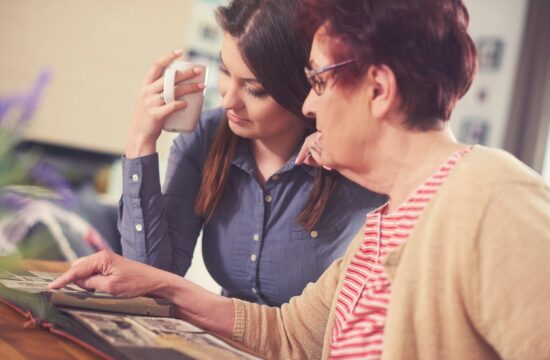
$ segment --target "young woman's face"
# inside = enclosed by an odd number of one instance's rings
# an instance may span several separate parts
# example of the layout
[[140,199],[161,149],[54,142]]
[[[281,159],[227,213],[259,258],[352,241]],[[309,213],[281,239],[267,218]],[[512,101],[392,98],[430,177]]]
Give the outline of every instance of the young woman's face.
[[257,80],[244,61],[237,46],[236,39],[225,33],[220,56],[221,60],[219,86],[219,90],[223,99],[222,106],[226,110],[231,130],[237,135],[245,138],[263,140],[279,138],[284,139],[288,132],[303,131],[304,123],[299,118],[282,107],[268,94]]

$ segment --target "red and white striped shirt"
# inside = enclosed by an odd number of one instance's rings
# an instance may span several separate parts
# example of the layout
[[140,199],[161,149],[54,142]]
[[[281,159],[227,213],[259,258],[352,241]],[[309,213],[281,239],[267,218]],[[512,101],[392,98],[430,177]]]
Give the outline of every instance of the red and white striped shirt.
[[472,147],[455,153],[426,181],[395,211],[390,214],[386,214],[388,203],[367,215],[364,241],[352,259],[346,270],[343,285],[337,299],[335,311],[335,325],[330,340],[330,359],[381,359],[385,323],[391,294],[391,284],[380,261],[383,256],[399,247],[407,240],[423,210],[443,183],[454,166]]

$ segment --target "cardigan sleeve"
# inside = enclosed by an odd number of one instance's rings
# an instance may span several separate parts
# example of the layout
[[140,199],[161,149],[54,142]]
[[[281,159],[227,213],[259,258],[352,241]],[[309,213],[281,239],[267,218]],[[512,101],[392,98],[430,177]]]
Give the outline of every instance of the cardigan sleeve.
[[342,257],[332,263],[315,284],[310,282],[301,295],[291,298],[288,304],[284,304],[279,308],[245,302],[237,299],[233,299],[235,310],[235,320],[233,340],[244,345],[265,358],[304,359],[316,359],[321,358],[324,337],[330,310],[341,273],[343,260]]
[[533,184],[515,183],[493,187],[491,199],[487,205],[477,240],[477,262],[472,270],[478,274],[470,278],[477,282],[477,307],[478,328],[483,336],[501,357],[507,359],[550,359],[550,189],[542,183]]

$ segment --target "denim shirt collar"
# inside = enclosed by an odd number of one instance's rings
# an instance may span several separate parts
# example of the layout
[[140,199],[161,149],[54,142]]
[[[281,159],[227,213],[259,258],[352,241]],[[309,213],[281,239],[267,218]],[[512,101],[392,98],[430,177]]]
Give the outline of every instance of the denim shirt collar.
[[[249,141],[243,138],[238,138],[237,149],[234,160],[232,162],[233,165],[241,169],[252,176],[256,171],[256,167]],[[301,141],[299,145],[294,151],[288,161],[284,164],[282,168],[277,171],[276,174],[280,174],[286,172],[291,171],[296,168],[300,168],[312,177],[315,176],[316,168],[306,165],[296,165],[295,162],[302,143]]]

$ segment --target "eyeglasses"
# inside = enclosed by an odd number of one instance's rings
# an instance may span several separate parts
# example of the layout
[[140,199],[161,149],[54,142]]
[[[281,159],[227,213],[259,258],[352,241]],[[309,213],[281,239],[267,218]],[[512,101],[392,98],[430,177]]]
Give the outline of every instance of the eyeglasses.
[[321,67],[316,69],[312,69],[307,66],[304,69],[306,77],[310,85],[317,95],[321,95],[326,87],[326,81],[320,76],[320,74],[351,63],[355,60],[347,60],[342,62],[341,62]]

